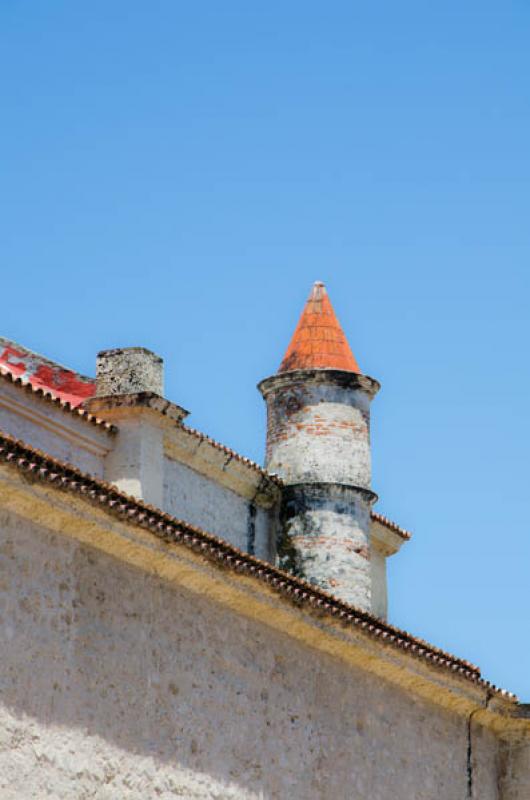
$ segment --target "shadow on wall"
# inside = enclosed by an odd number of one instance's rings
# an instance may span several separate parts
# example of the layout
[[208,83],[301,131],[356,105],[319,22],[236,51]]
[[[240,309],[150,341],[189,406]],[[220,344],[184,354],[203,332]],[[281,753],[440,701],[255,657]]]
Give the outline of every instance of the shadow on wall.
[[[11,516],[1,516],[0,579],[3,590],[1,683],[5,750],[0,755],[0,782],[14,792],[12,797],[45,795],[49,788],[53,797],[139,798],[152,797],[322,799],[386,797],[391,776],[395,800],[415,797],[421,784],[423,799],[466,795],[466,729],[459,720],[414,700],[392,687],[300,645],[292,639],[219,608],[214,601],[178,589],[103,554]],[[491,759],[490,741],[479,735],[475,758]]]

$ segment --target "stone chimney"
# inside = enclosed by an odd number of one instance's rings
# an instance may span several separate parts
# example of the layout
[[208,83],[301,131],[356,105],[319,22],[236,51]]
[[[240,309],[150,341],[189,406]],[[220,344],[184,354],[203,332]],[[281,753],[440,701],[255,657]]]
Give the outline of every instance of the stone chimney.
[[164,464],[164,430],[170,425],[180,421],[187,415],[187,411],[163,398],[163,359],[145,347],[132,347],[100,351],[97,356],[96,373],[96,395],[84,404],[91,413],[98,414],[117,425],[118,431],[113,449],[105,459],[105,478],[123,491],[158,507],[163,506]]
[[97,356],[96,367],[96,396],[101,397],[113,395],[130,395],[143,392],[150,392],[163,397],[163,359],[148,349],[140,347],[131,347],[106,350],[100,351]]
[[281,512],[282,530],[279,552],[280,564],[360,609],[372,610],[372,582],[370,530],[372,505],[377,498],[371,489],[370,418],[370,403],[379,388],[378,382],[362,374],[336,317],[323,284],[317,281],[314,286],[286,354],[277,374],[261,382],[259,386],[267,405],[267,432],[266,465],[268,470],[278,474],[285,483]]

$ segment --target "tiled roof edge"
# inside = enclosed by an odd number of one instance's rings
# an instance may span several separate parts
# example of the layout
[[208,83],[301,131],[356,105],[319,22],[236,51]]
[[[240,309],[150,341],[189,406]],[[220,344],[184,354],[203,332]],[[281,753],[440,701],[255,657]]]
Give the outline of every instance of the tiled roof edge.
[[279,487],[283,486],[283,482],[280,477],[274,474],[270,473],[258,464],[250,459],[241,455],[232,449],[198,430],[183,423],[179,423],[179,427],[189,434],[207,443],[253,470]]
[[24,474],[66,491],[72,491],[123,519],[147,529],[165,541],[180,544],[218,564],[240,573],[246,574],[264,582],[277,592],[298,605],[308,606],[356,628],[390,646],[407,651],[412,655],[461,676],[479,686],[509,699],[517,699],[514,694],[495,686],[481,677],[479,668],[387,623],[376,617],[352,606],[296,577],[241,551],[224,540],[186,523],[119,491],[112,485],[83,473],[76,468],[28,446],[8,435],[0,433],[0,461],[10,464]]
[[104,430],[110,434],[115,434],[119,430],[116,426],[109,422],[89,413],[80,407],[74,407],[67,401],[61,399],[50,391],[47,391],[40,387],[34,386],[31,382],[15,376],[11,372],[0,366],[0,377],[13,385],[18,387],[47,402],[51,403],[65,412],[78,417],[83,420]]
[[405,540],[409,540],[412,536],[411,532],[401,527],[383,515],[372,510],[371,515],[372,520],[376,521],[398,535]]

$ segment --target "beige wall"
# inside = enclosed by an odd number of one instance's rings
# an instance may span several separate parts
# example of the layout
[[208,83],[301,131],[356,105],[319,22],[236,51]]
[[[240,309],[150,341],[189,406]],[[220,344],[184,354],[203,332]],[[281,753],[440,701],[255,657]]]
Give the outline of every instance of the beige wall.
[[100,551],[48,531],[10,513],[0,511],[0,626],[1,644],[0,797],[4,800],[27,798],[162,798],[218,798],[373,800],[462,800],[468,797],[470,767],[474,798],[498,798],[498,759],[495,735],[474,724],[469,761],[467,719],[415,698],[394,685],[303,645],[294,639],[136,569]]

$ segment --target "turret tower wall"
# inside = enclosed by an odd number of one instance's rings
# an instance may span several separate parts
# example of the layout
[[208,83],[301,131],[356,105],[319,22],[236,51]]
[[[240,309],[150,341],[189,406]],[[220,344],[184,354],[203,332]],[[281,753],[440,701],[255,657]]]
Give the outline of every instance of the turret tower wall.
[[266,460],[269,471],[276,472],[287,482],[320,482],[341,483],[368,488],[371,484],[371,460],[369,436],[370,420],[370,401],[379,387],[376,381],[361,375],[335,370],[298,370],[279,374],[262,382],[259,387],[267,402],[267,439]]
[[[285,483],[280,516],[280,533],[277,550],[280,564],[342,599],[367,610],[373,610],[371,558],[372,554],[370,509],[377,496],[371,491],[370,403],[379,388],[378,382],[362,374],[335,315],[323,284],[316,282],[278,373],[260,383],[259,388],[267,404],[267,430],[266,465],[268,470],[279,475]],[[380,597],[377,605],[384,607]]]

